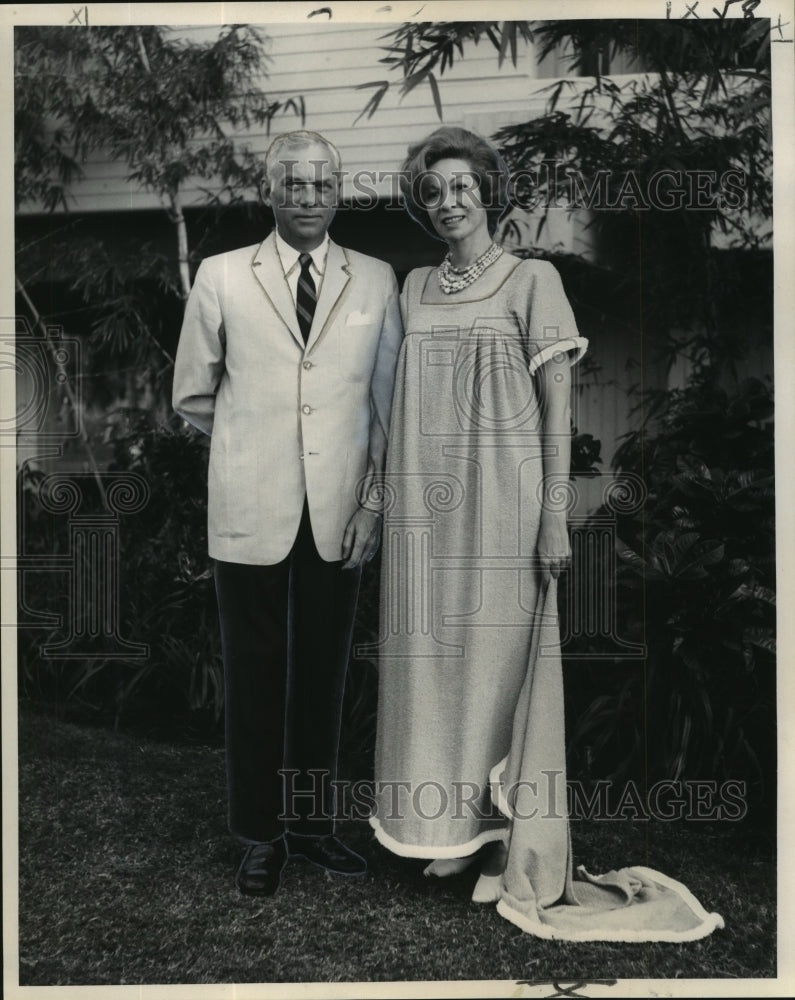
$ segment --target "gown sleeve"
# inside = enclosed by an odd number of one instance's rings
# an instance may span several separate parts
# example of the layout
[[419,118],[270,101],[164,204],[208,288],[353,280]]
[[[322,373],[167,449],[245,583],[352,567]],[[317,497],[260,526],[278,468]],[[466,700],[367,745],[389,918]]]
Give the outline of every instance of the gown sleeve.
[[565,294],[559,274],[551,263],[544,261],[533,261],[533,274],[529,286],[527,326],[528,330],[529,370],[532,376],[540,367],[559,352],[567,352],[571,366],[576,364],[586,352],[589,340],[579,335],[573,313]]

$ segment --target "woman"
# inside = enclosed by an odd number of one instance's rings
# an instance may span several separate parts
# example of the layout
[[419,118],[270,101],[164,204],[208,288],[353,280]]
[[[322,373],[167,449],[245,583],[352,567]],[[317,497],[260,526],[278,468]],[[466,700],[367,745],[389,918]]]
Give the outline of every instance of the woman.
[[387,463],[381,599],[381,640],[375,807],[371,822],[380,843],[401,856],[433,859],[425,874],[441,877],[461,871],[477,858],[482,868],[472,899],[497,902],[500,913],[528,931],[548,937],[633,939],[642,926],[641,939],[681,940],[705,935],[722,921],[685,901],[686,889],[646,869],[624,870],[599,883],[572,880],[566,810],[563,705],[555,584],[570,555],[566,524],[570,454],[570,368],[586,351],[557,273],[549,262],[517,259],[492,241],[507,203],[508,174],[504,164],[488,143],[463,129],[443,127],[409,150],[401,175],[405,202],[412,217],[449,246],[441,265],[410,272],[400,298],[406,335],[398,362]]

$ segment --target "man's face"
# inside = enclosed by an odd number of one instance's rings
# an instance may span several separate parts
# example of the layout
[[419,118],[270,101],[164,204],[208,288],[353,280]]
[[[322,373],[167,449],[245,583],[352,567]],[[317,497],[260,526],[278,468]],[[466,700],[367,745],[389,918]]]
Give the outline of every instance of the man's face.
[[338,182],[328,150],[322,145],[316,143],[295,149],[285,149],[272,169],[269,181],[263,183],[263,201],[272,208],[279,234],[290,245],[303,252],[311,251],[321,243],[336,212],[338,192]]

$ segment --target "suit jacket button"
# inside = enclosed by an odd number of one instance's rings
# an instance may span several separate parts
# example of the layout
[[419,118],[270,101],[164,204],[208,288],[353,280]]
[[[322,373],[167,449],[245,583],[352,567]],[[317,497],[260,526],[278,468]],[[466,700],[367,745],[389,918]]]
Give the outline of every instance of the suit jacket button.
[[304,405],[302,408],[302,412],[307,415],[311,413],[312,412],[312,408],[308,405]]
[[313,367],[312,362],[308,361],[304,361],[303,363],[303,367],[306,371],[307,370],[311,369]]

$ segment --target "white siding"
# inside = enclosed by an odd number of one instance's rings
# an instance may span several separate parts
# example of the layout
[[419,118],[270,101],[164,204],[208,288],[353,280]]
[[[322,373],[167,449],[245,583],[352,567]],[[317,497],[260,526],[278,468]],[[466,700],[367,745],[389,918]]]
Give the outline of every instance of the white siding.
[[[384,55],[380,41],[389,26],[382,24],[279,24],[260,26],[268,38],[269,63],[267,77],[258,83],[271,99],[280,100],[303,95],[306,109],[306,128],[322,133],[340,149],[344,170],[350,174],[359,170],[398,171],[409,143],[418,140],[440,125],[429,86],[424,83],[399,100],[400,75],[378,61]],[[465,59],[456,62],[439,82],[445,123],[464,125],[470,116],[478,113],[486,126],[495,113],[502,115],[498,124],[526,119],[532,68],[532,51],[526,46],[520,48],[517,69],[507,62],[500,69],[496,50],[489,43],[465,47]],[[73,211],[112,211],[157,208],[159,198],[127,180],[126,165],[99,156],[85,166],[85,179],[74,186],[74,199],[70,206]],[[300,119],[289,112],[274,119],[271,136],[259,130],[240,137],[256,151],[264,153],[276,133],[301,127]],[[356,90],[357,85],[388,79],[393,83],[373,118],[359,117],[373,90]],[[218,27],[175,28],[180,37],[208,41],[217,35]],[[202,204],[208,199],[199,182],[185,186],[184,204]],[[391,186],[385,181],[379,187],[379,194],[388,194]],[[342,195],[351,195],[351,183],[347,181]],[[25,206],[24,212],[36,211],[34,206]]]

